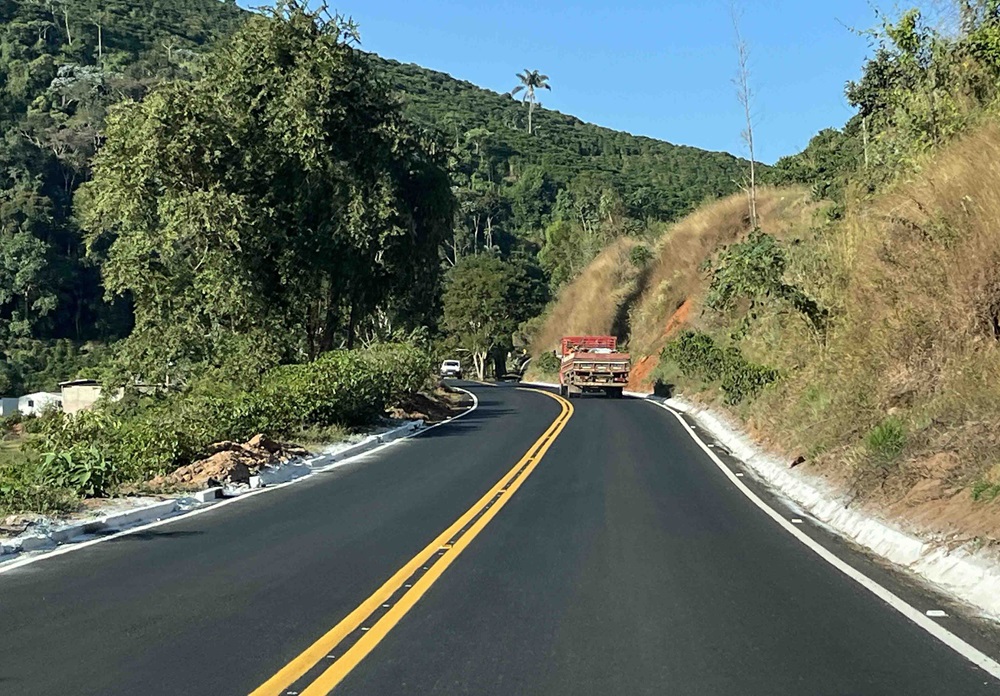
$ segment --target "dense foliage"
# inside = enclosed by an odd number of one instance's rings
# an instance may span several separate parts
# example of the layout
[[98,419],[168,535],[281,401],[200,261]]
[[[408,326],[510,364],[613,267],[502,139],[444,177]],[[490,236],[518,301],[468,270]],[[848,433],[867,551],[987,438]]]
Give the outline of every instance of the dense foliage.
[[[41,380],[51,389],[51,380],[38,378],[35,366],[20,359],[23,355],[59,351],[53,342],[59,338],[78,342],[115,339],[128,333],[132,319],[127,301],[105,303],[96,265],[85,254],[82,236],[71,211],[78,186],[90,176],[90,161],[103,140],[103,122],[109,106],[125,98],[138,99],[161,80],[188,78],[201,72],[200,49],[209,42],[232,32],[246,15],[233,4],[209,0],[152,0],[142,3],[119,0],[5,0],[0,3],[0,382],[5,394],[35,388]],[[80,366],[66,363],[68,371],[55,379],[71,378]],[[33,351],[22,350],[29,340]]]
[[748,320],[756,319],[759,307],[771,304],[785,305],[802,314],[814,329],[823,330],[829,313],[798,286],[788,283],[786,279],[787,261],[785,250],[774,237],[755,229],[744,241],[731,245],[721,251],[712,271],[709,289],[704,305],[712,309],[726,311],[745,303],[746,316]]
[[444,296],[443,324],[455,345],[469,351],[472,356],[477,375],[481,380],[485,375],[488,357],[493,357],[500,377],[507,353],[512,349],[513,336],[523,322],[538,314],[548,298],[544,282],[533,265],[520,260],[506,262],[489,255],[478,255],[461,260],[448,274]]
[[213,394],[198,390],[109,405],[72,416],[56,413],[40,419],[41,432],[30,444],[38,455],[0,469],[0,511],[45,508],[78,495],[99,496],[116,492],[122,485],[142,482],[186,464],[203,454],[210,444],[222,441],[243,441],[258,433],[277,438],[293,435],[303,428],[332,425],[361,426],[370,424],[392,404],[423,387],[431,368],[427,352],[411,344],[384,344],[365,350],[332,351],[310,364],[279,367],[267,372],[251,390],[212,387]]
[[717,383],[725,398],[726,403],[734,405],[756,397],[763,389],[777,380],[779,376],[778,370],[749,362],[736,346],[720,347],[710,335],[694,331],[686,331],[664,348],[662,357],[676,364],[684,376],[701,380],[709,384]]
[[848,182],[863,192],[874,192],[895,179],[900,171],[913,167],[926,153],[967,129],[983,116],[983,108],[993,103],[1000,87],[1000,3],[995,0],[965,0],[958,2],[959,24],[952,31],[931,27],[917,9],[909,9],[894,19],[882,15],[880,27],[868,32],[874,53],[865,65],[860,80],[847,84],[846,97],[857,112],[842,129],[827,129],[816,135],[802,153],[779,160],[771,177],[775,182],[803,182],[813,185],[816,198],[827,197],[843,204]]
[[292,5],[273,16],[255,15],[211,57],[203,79],[163,86],[138,103],[128,102],[110,112],[106,128],[107,142],[94,159],[94,179],[83,187],[78,205],[91,250],[101,258],[107,291],[134,299],[135,328],[122,347],[120,362],[134,373],[155,381],[232,360],[233,352],[275,362],[311,358],[340,345],[352,346],[360,333],[375,335],[385,325],[406,330],[431,323],[435,305],[420,300],[435,293],[439,270],[438,253],[452,223],[453,201],[442,159],[429,154],[420,133],[405,121],[369,61],[351,47],[351,26],[337,18],[326,20]]
[[[474,181],[491,182],[505,188],[525,178],[543,174],[552,188],[536,204],[553,207],[558,189],[585,173],[606,179],[616,188],[631,216],[637,219],[673,220],[706,200],[737,191],[744,164],[730,154],[709,152],[599,127],[553,110],[535,109],[532,135],[527,134],[528,107],[508,94],[499,94],[415,65],[379,60],[403,99],[407,115],[420,123],[441,130],[450,141],[456,154],[456,184],[463,187]],[[527,216],[516,221],[515,228],[532,221]],[[551,79],[557,88],[557,75]]]

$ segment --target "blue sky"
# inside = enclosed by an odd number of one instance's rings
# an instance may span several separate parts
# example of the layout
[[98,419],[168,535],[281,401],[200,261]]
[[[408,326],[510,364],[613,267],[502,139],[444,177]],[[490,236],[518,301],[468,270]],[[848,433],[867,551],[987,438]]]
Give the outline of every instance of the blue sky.
[[[742,114],[732,81],[737,65],[728,0],[632,0],[622,4],[595,1],[497,0],[486,2],[447,0],[331,0],[330,5],[359,22],[365,49],[397,60],[419,64],[500,92],[516,86],[515,73],[527,67],[550,75],[553,92],[544,94],[543,105],[603,126],[687,145],[744,155]],[[870,46],[849,28],[867,29],[877,24],[873,7],[892,5],[878,0],[743,0],[742,32],[751,49],[752,85],[756,91],[755,128],[759,159],[767,163],[801,150],[819,129],[842,125],[852,114],[842,92],[846,81],[857,78]]]

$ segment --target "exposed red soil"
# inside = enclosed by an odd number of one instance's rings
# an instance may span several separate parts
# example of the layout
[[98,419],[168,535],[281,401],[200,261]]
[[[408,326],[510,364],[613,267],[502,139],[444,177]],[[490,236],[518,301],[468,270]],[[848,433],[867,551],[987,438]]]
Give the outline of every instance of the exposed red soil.
[[658,364],[659,353],[674,333],[687,323],[692,309],[692,302],[689,298],[683,302],[667,321],[659,337],[653,345],[650,354],[643,357],[634,363],[629,378],[628,389],[632,391],[651,391],[653,386],[652,376]]

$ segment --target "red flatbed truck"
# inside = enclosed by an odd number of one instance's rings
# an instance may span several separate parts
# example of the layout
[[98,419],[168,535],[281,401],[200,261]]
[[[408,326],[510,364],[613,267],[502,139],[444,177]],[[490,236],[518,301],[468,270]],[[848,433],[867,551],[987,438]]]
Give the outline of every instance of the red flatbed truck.
[[569,397],[582,393],[603,392],[610,398],[621,398],[629,377],[630,365],[630,355],[617,351],[617,338],[613,336],[567,336],[561,340],[560,394]]

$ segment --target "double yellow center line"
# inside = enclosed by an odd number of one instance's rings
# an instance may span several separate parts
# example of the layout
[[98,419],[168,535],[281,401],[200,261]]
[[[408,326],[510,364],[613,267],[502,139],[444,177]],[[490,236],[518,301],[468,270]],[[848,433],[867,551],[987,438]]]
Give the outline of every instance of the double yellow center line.
[[[339,623],[254,691],[250,696],[279,696],[316,669],[325,660],[331,664],[300,692],[301,696],[324,696],[334,689],[386,636],[495,516],[532,472],[572,416],[574,408],[566,399],[544,391],[528,390],[543,394],[559,402],[561,407],[560,414],[520,460],[474,505],[400,569],[374,593]],[[345,650],[337,650],[342,643]]]

